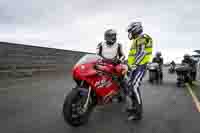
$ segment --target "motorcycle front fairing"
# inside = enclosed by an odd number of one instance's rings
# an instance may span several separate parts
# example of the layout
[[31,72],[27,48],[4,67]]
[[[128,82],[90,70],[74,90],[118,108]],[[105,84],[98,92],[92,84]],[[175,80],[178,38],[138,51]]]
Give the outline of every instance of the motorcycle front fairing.
[[94,68],[95,63],[89,63],[85,64],[81,64],[76,66],[75,67],[73,70],[73,76],[75,79],[84,80],[89,76],[91,76],[97,74],[97,72]]
[[79,66],[78,66],[75,71],[74,74],[74,78],[78,80],[86,81],[92,88],[96,93],[99,96],[103,97],[110,93],[112,91],[118,91],[118,84],[113,81],[111,76],[110,75],[101,73],[94,69],[94,64],[83,64]]
[[[106,97],[104,96],[110,95],[118,91],[120,87],[119,86],[116,82],[113,81],[111,76],[102,72],[97,71],[95,68],[95,66],[97,62],[97,60],[94,60],[90,62],[90,60],[87,60],[87,62],[78,64],[75,65],[72,72],[73,72],[73,76],[75,80],[85,81],[90,85],[97,95],[101,97]],[[112,68],[106,68],[106,66],[102,66],[102,69],[104,69],[108,71],[114,69]],[[108,67],[114,67],[109,65]]]

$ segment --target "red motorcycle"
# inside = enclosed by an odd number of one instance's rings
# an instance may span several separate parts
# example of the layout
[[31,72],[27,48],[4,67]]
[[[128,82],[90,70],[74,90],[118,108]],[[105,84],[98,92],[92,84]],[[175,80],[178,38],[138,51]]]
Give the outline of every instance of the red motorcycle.
[[65,99],[63,107],[63,112],[64,118],[66,122],[73,126],[79,126],[87,122],[90,115],[96,105],[102,105],[107,104],[112,102],[114,98],[119,98],[123,92],[120,86],[120,82],[119,81],[128,70],[128,69],[127,65],[122,63],[120,64],[114,65],[114,64],[107,61],[102,60],[99,56],[91,54],[87,54],[81,58],[73,68],[72,72],[73,78],[76,83],[76,87],[73,88],[68,94]]

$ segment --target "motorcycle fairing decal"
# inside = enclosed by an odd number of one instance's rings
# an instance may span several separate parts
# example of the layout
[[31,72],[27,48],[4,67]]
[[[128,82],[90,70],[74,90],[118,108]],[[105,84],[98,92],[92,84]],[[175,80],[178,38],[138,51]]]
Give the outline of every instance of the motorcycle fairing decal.
[[112,81],[103,79],[101,80],[96,82],[95,85],[96,88],[108,87],[113,84],[110,82]]

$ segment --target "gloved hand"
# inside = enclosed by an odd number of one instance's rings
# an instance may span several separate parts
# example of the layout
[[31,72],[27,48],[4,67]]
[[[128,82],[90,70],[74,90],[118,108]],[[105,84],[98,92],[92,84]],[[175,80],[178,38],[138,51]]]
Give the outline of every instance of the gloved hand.
[[121,62],[122,63],[126,62],[125,61],[125,56],[123,56],[119,59]]
[[128,65],[128,61],[124,59],[120,59],[120,63],[127,65]]
[[130,67],[131,71],[132,71],[136,70],[137,66],[138,65],[133,64],[135,65],[131,65]]
[[122,61],[117,58],[116,57],[113,61],[114,64],[120,64],[121,62]]
[[136,70],[137,66],[138,65],[130,65],[132,66],[128,65],[127,64],[128,68],[127,76],[130,76],[132,72]]

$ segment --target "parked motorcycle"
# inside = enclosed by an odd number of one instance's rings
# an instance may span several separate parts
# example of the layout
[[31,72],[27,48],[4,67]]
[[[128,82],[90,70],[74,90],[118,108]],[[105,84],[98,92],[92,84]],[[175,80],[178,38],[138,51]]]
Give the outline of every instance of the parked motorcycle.
[[161,75],[161,71],[159,67],[159,64],[157,63],[152,63],[148,65],[149,75],[149,81],[150,83],[154,83],[155,80],[157,83],[162,81]]
[[175,66],[171,65],[170,66],[168,70],[168,73],[172,73],[171,74],[175,73]]
[[98,55],[86,54],[88,55],[83,56],[74,67],[72,71],[72,75],[74,80],[76,83],[76,87],[75,87],[68,93],[64,102],[63,109],[63,114],[65,121],[69,124],[73,126],[79,126],[86,123],[88,120],[95,106],[100,105],[108,104],[113,102],[113,99],[119,98],[123,92],[121,88],[119,80],[126,72],[127,74],[128,69],[127,65],[122,63],[115,66],[114,65],[113,63],[109,63],[100,59]]
[[183,64],[179,66],[175,68],[175,69],[177,76],[177,84],[176,82],[177,86],[177,87],[181,87],[185,86],[185,82],[186,83],[192,84],[192,80],[191,73],[192,69],[189,65],[185,64]]

